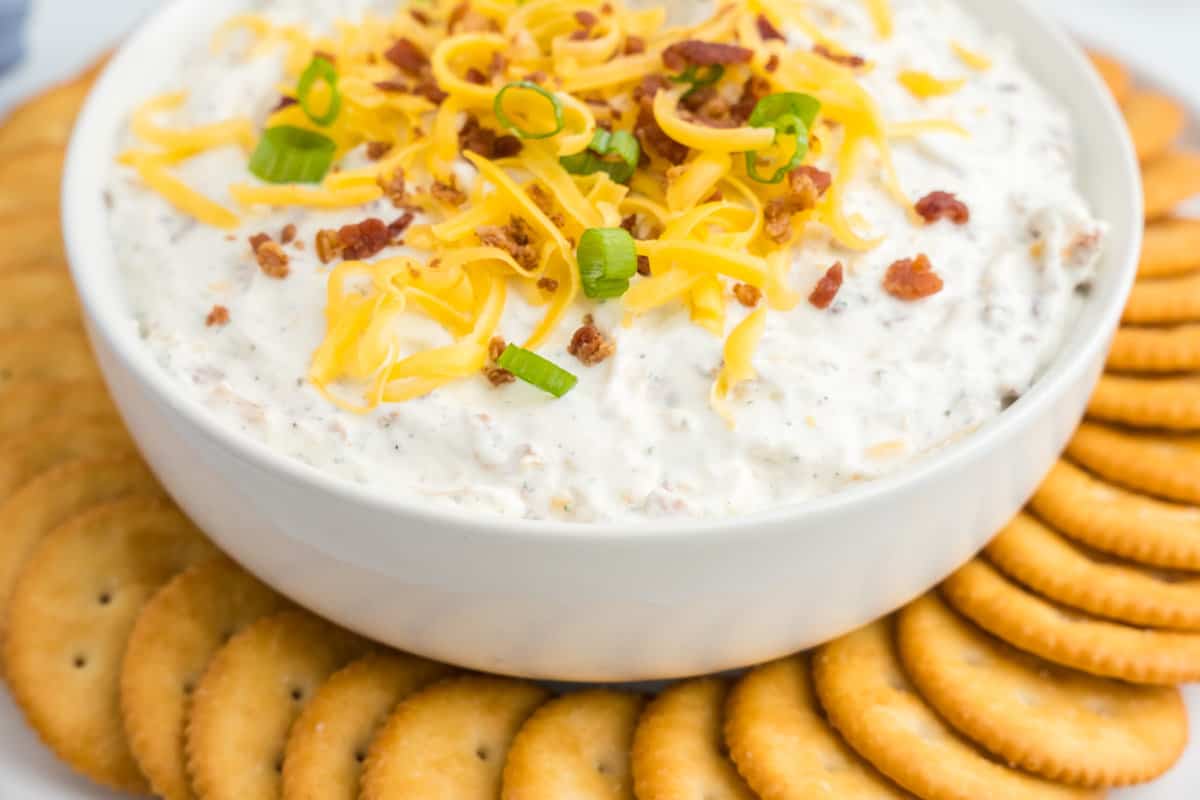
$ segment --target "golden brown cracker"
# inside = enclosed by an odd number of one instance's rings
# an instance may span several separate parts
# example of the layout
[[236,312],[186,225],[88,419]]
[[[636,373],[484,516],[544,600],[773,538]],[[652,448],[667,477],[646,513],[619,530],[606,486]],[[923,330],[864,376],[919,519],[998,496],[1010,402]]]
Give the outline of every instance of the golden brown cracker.
[[49,327],[60,325],[75,325],[81,322],[78,300],[72,281],[66,273],[48,269],[0,274],[0,330],[16,328]]
[[304,611],[287,611],[260,619],[234,636],[211,660],[193,694],[186,736],[188,769],[196,795],[203,800],[264,800],[280,797],[282,764],[288,732],[301,710],[328,676],[370,650],[370,644],[353,634]]
[[1200,370],[1200,324],[1184,324],[1164,327],[1123,326],[1116,331],[1107,362],[1108,369],[1121,372],[1146,373],[1173,373]]
[[754,795],[725,753],[723,737],[724,706],[729,690],[728,681],[708,676],[678,683],[665,690],[647,706],[635,731],[632,753],[632,766],[635,791],[638,800],[672,800],[683,797],[711,797],[726,800],[753,800]]
[[1173,324],[1200,321],[1200,274],[1150,280],[1141,278],[1135,283],[1123,312],[1122,322],[1132,325],[1154,325]]
[[1091,418],[1138,427],[1163,429],[1175,431],[1200,431],[1200,377],[1190,376],[1175,378],[1164,377],[1150,378],[1104,374],[1100,379],[1089,403],[1088,413]]
[[1016,647],[1055,663],[1096,675],[1145,684],[1176,684],[1200,679],[1200,634],[1143,629],[1101,619],[1065,607],[1025,591],[1004,577],[986,561],[977,558],[958,570],[942,584],[943,594],[955,608],[982,628]]
[[821,647],[813,658],[814,684],[818,698],[834,727],[859,754],[894,781],[925,800],[1024,800],[1093,798],[1101,796],[1093,791],[1061,785],[1010,768],[988,757],[950,728],[916,692],[902,668],[893,638],[893,621],[885,618]]
[[0,220],[5,221],[36,217],[57,219],[65,158],[65,148],[60,145],[43,145],[32,147],[22,152],[18,158],[0,159]]
[[71,767],[103,785],[144,793],[148,787],[130,752],[122,730],[119,703],[120,666],[128,636],[139,611],[155,589],[189,565],[214,556],[215,551],[199,531],[172,505],[153,498],[129,498],[95,507],[50,532],[31,554],[12,594],[8,612],[8,630],[4,645],[6,672],[12,692],[31,725],[50,748]]
[[[36,269],[43,264],[66,261],[66,254],[57,211],[51,208],[27,214],[11,214],[0,218],[0,241],[5,241],[5,247],[0,252],[0,274]],[[31,188],[31,192],[54,190],[54,184],[43,182]],[[53,175],[44,181],[57,180]]]
[[20,105],[0,125],[0,153],[6,158],[14,158],[29,148],[49,145],[62,147],[67,144],[77,115],[98,72],[103,61],[90,68],[82,75],[51,88]]
[[0,391],[17,382],[35,380],[71,380],[86,379],[97,380],[101,377],[88,342],[82,330],[74,326],[57,326],[52,328],[0,331]]
[[1138,278],[1156,278],[1174,276],[1200,270],[1200,219],[1174,218],[1160,221],[1146,226],[1138,272]]
[[0,390],[0,443],[9,436],[52,417],[108,417],[117,420],[117,413],[103,381],[99,379],[81,379],[77,380],[28,380],[9,383]]
[[799,654],[756,667],[739,680],[731,692],[726,708],[725,739],[731,756],[742,776],[761,800],[789,800],[802,797],[811,800],[903,800],[911,797],[856,754],[827,723],[812,690],[809,656]]
[[44,471],[64,462],[80,458],[121,457],[136,454],[136,447],[119,421],[110,417],[92,418],[51,418],[0,441],[0,504],[6,501],[22,486]]
[[1033,496],[1031,507],[1040,517],[1070,538],[1096,549],[1152,566],[1180,569],[1200,569],[1200,509],[1163,502],[1129,492],[1095,478],[1068,461],[1059,461]]
[[399,652],[378,652],[361,657],[333,675],[317,690],[292,727],[287,742],[283,767],[282,800],[357,800],[363,766],[370,743],[395,706],[406,696],[432,682],[447,676],[453,669],[448,666]]
[[1068,445],[1067,454],[1092,472],[1131,489],[1164,498],[1200,505],[1200,436],[1172,434],[1132,434],[1094,423],[1083,423]]
[[1180,151],[1174,151],[1161,156],[1143,166],[1143,187],[1145,220],[1158,221],[1170,216],[1178,207],[1200,193],[1200,154]]
[[1183,132],[1187,119],[1186,111],[1180,103],[1167,95],[1151,91],[1133,91],[1123,105],[1123,111],[1135,148],[1138,159],[1143,162],[1150,161],[1167,153]]
[[75,459],[52,467],[21,487],[0,506],[0,636],[5,628],[5,611],[19,572],[29,555],[48,532],[89,507],[132,495],[168,499],[149,468],[135,455],[116,457]]
[[130,634],[120,673],[120,700],[125,732],[134,757],[155,794],[167,800],[191,800],[193,796],[186,770],[185,729],[191,694],[212,657],[233,635],[260,618],[290,607],[287,601],[226,558],[217,557],[183,571],[155,593],[140,612]]
[[1131,74],[1124,64],[1105,54],[1095,51],[1088,51],[1089,58],[1119,105],[1124,103],[1131,93],[1133,86],[1133,82]]
[[547,698],[547,691],[529,682],[491,676],[473,675],[449,678],[424,689],[402,701],[376,737],[369,750],[362,781],[362,800],[410,800],[414,798],[454,798],[458,800],[493,800],[499,796],[505,759],[513,740],[523,723]]
[[527,720],[513,741],[503,770],[501,800],[557,800],[562,797],[577,800],[634,800],[630,753],[634,733],[644,700],[640,695],[608,689],[592,689],[573,693],[546,703]]
[[1177,688],[1138,686],[1055,666],[1021,651],[981,631],[947,607],[936,593],[929,593],[907,606],[898,615],[897,640],[903,666],[915,686],[928,703],[959,731],[1004,762],[1055,781],[1091,787],[1121,786],[1149,781],[1164,773],[1180,756],[1187,742],[1187,713]]

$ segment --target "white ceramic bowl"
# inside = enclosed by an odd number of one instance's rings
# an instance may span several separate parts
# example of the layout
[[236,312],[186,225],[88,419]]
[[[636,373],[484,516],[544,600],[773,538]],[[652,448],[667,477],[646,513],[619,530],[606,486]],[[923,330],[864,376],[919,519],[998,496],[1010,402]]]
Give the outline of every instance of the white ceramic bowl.
[[1117,109],[1075,45],[1025,0],[959,0],[1018,45],[1027,65],[1070,111],[1080,135],[1078,181],[1096,213],[1112,225],[1106,255],[1090,298],[1059,357],[1037,385],[1001,416],[968,437],[891,477],[856,486],[825,499],[730,520],[612,526],[505,520],[436,511],[330,477],[228,429],[161,371],[139,338],[127,309],[101,197],[118,133],[132,107],[160,89],[190,44],[197,43],[236,8],[239,0],[179,0],[160,11],[119,53],[86,104],[71,147],[64,189],[64,231],[93,343],[113,394],[147,459],[180,504],[231,555],[282,592],[341,624],[401,648],[464,666],[497,672],[567,680],[610,681],[673,677],[747,665],[821,642],[892,610],[930,587],[974,554],[1025,501],[1065,444],[1093,387],[1135,270],[1142,218],[1137,166]]

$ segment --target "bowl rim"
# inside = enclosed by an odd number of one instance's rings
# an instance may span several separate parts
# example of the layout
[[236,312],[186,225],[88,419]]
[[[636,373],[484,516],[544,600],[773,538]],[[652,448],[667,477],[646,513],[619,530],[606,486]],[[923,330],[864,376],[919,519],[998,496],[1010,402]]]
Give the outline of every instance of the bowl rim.
[[[136,52],[168,40],[162,33],[186,26],[190,7],[204,0],[171,0],[146,19],[113,56],[85,103],[71,137],[62,186],[62,223],[69,263],[92,338],[103,337],[111,352],[151,395],[233,457],[313,491],[326,492],[343,501],[429,525],[452,525],[531,542],[597,540],[603,543],[702,540],[744,535],[747,528],[785,523],[807,517],[829,517],[850,506],[882,502],[974,460],[1038,418],[1074,382],[1080,380],[1114,330],[1135,275],[1141,243],[1143,209],[1139,166],[1118,107],[1076,40],[1032,0],[1010,0],[1012,4],[1050,37],[1076,73],[1074,82],[1085,89],[1087,103],[1096,107],[1108,127],[1119,129],[1122,152],[1111,155],[1107,167],[1119,169],[1136,222],[1122,252],[1110,251],[1106,257],[1119,273],[1107,298],[1090,297],[1088,302],[1106,303],[1093,328],[1079,339],[1066,338],[1046,370],[1014,405],[956,441],[924,454],[889,475],[843,487],[829,495],[736,516],[585,523],[508,517],[424,504],[417,498],[387,496],[384,490],[327,472],[276,450],[220,420],[162,368],[134,330],[128,310],[103,302],[88,288],[107,274],[119,278],[102,201],[104,170],[97,179],[92,151],[107,146],[88,132],[105,126],[95,125]],[[100,258],[104,268],[91,268]]]

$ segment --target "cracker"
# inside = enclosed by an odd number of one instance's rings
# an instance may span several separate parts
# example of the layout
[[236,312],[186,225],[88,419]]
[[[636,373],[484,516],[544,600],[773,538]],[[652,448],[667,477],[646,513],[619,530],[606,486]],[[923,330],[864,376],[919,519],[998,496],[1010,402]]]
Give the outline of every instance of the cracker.
[[[52,208],[30,214],[11,214],[0,218],[0,240],[6,244],[0,252],[0,274],[29,270],[48,263],[66,261],[66,254],[57,211]],[[49,175],[41,178],[29,191],[34,192],[57,191],[58,175]]]
[[17,158],[0,160],[0,220],[9,220],[35,216],[46,218],[57,218],[65,158],[65,148],[60,144],[42,144],[28,148]]
[[808,655],[800,654],[759,666],[740,679],[731,692],[726,710],[725,737],[732,758],[742,776],[761,800],[789,800],[794,797],[814,800],[899,800],[912,797],[859,757],[828,724],[819,707],[812,689]]
[[52,328],[0,331],[0,390],[20,381],[39,380],[65,380],[89,379],[98,380],[101,376],[86,338],[81,329],[73,326],[57,326]]
[[0,274],[0,330],[15,328],[78,324],[80,320],[79,306],[73,283],[66,273],[48,269],[39,269],[31,271],[6,274]]
[[502,771],[510,745],[525,720],[547,699],[547,691],[529,682],[492,676],[472,675],[446,679],[403,700],[392,714],[369,748],[362,781],[361,800],[411,800],[417,798],[442,798],[458,800],[495,800],[501,791]]
[[1178,139],[1183,131],[1187,120],[1186,111],[1180,103],[1167,95],[1150,91],[1133,91],[1123,105],[1123,111],[1135,148],[1136,154],[1140,161],[1147,162],[1164,155]]
[[1124,103],[1133,88],[1133,81],[1130,72],[1122,63],[1111,57],[1097,51],[1088,51],[1089,58],[1119,105]]
[[1096,675],[1145,684],[1176,684],[1200,679],[1200,634],[1143,629],[1104,620],[1074,611],[1023,590],[1003,576],[987,562],[975,558],[942,583],[943,594],[954,607],[981,627],[1014,646],[1052,662]]
[[283,767],[282,800],[357,800],[363,764],[372,739],[394,708],[404,697],[451,672],[449,666],[397,652],[371,653],[352,663],[333,675],[318,689],[293,725],[287,741]]
[[138,613],[155,589],[186,567],[216,553],[200,532],[172,505],[153,498],[129,498],[93,508],[50,532],[31,555],[14,589],[8,612],[8,633],[4,645],[6,673],[14,696],[32,727],[58,756],[76,770],[102,785],[144,793],[148,788],[130,752],[123,733],[119,705],[119,674],[124,647]]
[[136,448],[119,421],[113,418],[102,417],[98,418],[52,418],[0,441],[0,504],[8,500],[18,489],[44,471],[64,462],[81,458],[118,457],[136,454]]
[[190,800],[193,796],[186,771],[185,730],[190,695],[213,656],[231,636],[258,619],[289,607],[288,602],[229,560],[221,556],[199,564],[176,576],[149,599],[139,614],[128,641],[120,676],[120,700],[125,732],[134,757],[155,794],[167,800]]
[[1068,445],[1067,454],[1089,470],[1109,480],[1135,490],[1177,501],[1200,504],[1200,436],[1131,434],[1093,423],[1083,423]]
[[1021,514],[1008,524],[986,548],[990,560],[1006,574],[1049,599],[1104,617],[1132,624],[1200,631],[1200,575],[1155,570],[1120,561],[1069,541],[1029,514]]
[[1107,362],[1108,370],[1139,373],[1172,373],[1200,370],[1200,324],[1184,324],[1166,327],[1139,327],[1123,326],[1116,331]]
[[898,614],[897,639],[903,667],[920,693],[950,724],[1004,762],[1055,781],[1091,787],[1119,786],[1150,781],[1165,772],[1180,756],[1187,743],[1187,714],[1177,687],[1137,686],[1051,665],[986,634],[948,608],[936,593],[929,593],[907,606]]
[[65,146],[69,139],[75,119],[96,77],[106,58],[91,67],[82,75],[39,94],[16,108],[0,126],[0,152],[10,158],[31,147],[50,145]]
[[503,772],[501,800],[634,800],[630,753],[634,733],[644,700],[640,695],[608,689],[594,689],[570,694],[548,702],[532,715],[520,729],[509,751]]
[[1165,154],[1143,166],[1143,185],[1145,220],[1156,221],[1167,217],[1181,205],[1200,193],[1200,154],[1178,151]]
[[1122,319],[1124,323],[1135,325],[1160,325],[1200,321],[1200,274],[1152,280],[1140,279],[1134,285],[1124,310]]
[[1129,492],[1097,479],[1067,461],[1060,461],[1053,468],[1032,499],[1031,508],[1042,518],[1070,538],[1101,551],[1152,566],[1180,569],[1200,569],[1200,509],[1163,502]]
[[1200,219],[1175,218],[1160,221],[1146,226],[1138,272],[1138,278],[1152,278],[1173,276],[1200,270]]
[[286,611],[261,619],[234,636],[212,659],[193,694],[186,736],[187,766],[196,795],[204,800],[251,800],[280,797],[281,771],[288,731],[309,698],[332,673],[369,651],[371,645],[356,635],[303,611]]
[[116,420],[118,415],[104,383],[98,379],[62,380],[29,380],[10,383],[0,390],[0,442],[27,427],[54,417],[109,417]]
[[153,474],[137,456],[128,455],[109,458],[88,458],[69,461],[49,469],[21,487],[0,506],[0,635],[4,630],[7,605],[19,572],[29,555],[47,533],[70,518],[92,506],[133,495],[167,498]]
[[1158,428],[1176,431],[1200,431],[1200,377],[1192,376],[1177,378],[1145,378],[1104,374],[1100,379],[1089,403],[1088,413],[1091,418],[1140,427]]
[[1090,790],[1064,786],[1009,768],[989,758],[952,730],[916,692],[903,671],[893,639],[893,621],[885,618],[821,647],[812,660],[815,691],[833,725],[859,754],[892,779],[925,800],[1026,800],[1091,798],[1101,796]]
[[714,676],[677,683],[665,690],[648,705],[636,729],[632,752],[632,766],[637,800],[672,800],[685,797],[711,797],[723,800],[753,800],[754,795],[725,753],[723,737],[723,709],[729,689],[728,682]]

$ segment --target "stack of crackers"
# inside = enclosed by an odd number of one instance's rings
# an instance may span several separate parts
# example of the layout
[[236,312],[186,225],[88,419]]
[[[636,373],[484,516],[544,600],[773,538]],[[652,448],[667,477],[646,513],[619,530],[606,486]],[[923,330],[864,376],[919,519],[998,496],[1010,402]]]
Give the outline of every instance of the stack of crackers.
[[16,111],[0,129],[0,223],[12,229],[0,258],[0,631],[5,679],[30,724],[50,748],[75,770],[106,786],[175,800],[542,799],[754,800],[894,798],[1031,800],[1101,797],[1107,788],[1152,780],[1171,766],[1187,744],[1187,718],[1176,683],[1200,679],[1200,507],[1200,457],[1200,378],[1177,373],[1200,372],[1200,221],[1171,217],[1176,204],[1200,191],[1200,156],[1172,150],[1186,116],[1170,98],[1138,91],[1121,65],[1096,57],[1127,114],[1146,172],[1147,242],[1136,287],[1088,421],[1025,512],[1010,523],[978,558],[900,612],[821,647],[755,668],[738,678],[708,677],[678,682],[652,697],[613,688],[554,695],[536,683],[463,671],[378,646],[294,606],[218,553],[168,498],[139,458],[111,405],[83,337],[58,231],[58,182],[68,130],[92,76],[61,86]]

